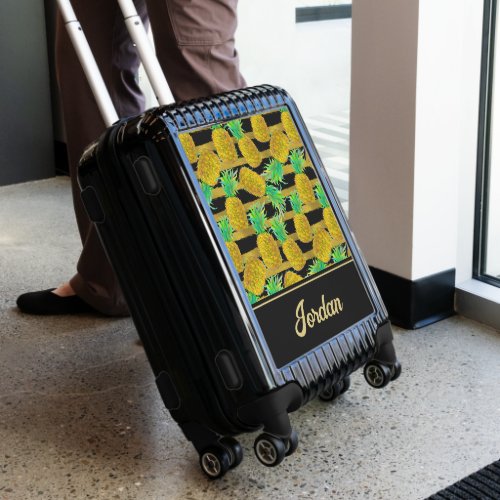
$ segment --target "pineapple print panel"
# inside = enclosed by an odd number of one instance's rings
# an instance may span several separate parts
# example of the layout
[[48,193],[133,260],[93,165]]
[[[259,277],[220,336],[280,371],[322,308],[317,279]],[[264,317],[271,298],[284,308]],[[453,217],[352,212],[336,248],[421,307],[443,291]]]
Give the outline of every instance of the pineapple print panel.
[[351,260],[350,251],[336,217],[290,113],[286,108],[191,131],[180,135],[181,144],[197,178],[251,303],[257,306],[273,299],[286,289],[303,285],[320,273]]

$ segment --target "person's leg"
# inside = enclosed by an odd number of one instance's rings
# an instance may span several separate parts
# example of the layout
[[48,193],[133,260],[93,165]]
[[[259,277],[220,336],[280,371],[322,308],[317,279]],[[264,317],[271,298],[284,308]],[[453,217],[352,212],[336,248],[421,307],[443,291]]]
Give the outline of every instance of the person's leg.
[[[239,61],[234,45],[234,34],[236,27],[236,0],[147,0],[158,56],[176,101],[185,100],[245,86],[245,82],[239,71]],[[57,63],[64,109],[77,220],[84,247],[78,265],[78,273],[71,281],[55,290],[59,295],[71,295],[75,292],[96,309],[107,314],[116,315],[126,314],[127,309],[117,282],[92,225],[89,221],[81,202],[76,181],[76,166],[83,148],[100,134],[104,127],[96,106],[64,27],[60,23],[58,29],[58,45]],[[93,1],[77,0],[74,7],[93,50],[99,45],[103,50],[95,53],[108,86],[113,86],[112,96],[121,116],[141,112],[142,99],[135,81],[135,70],[139,61],[127,35],[115,0]],[[135,0],[142,18],[147,19],[143,0]]]
[[[90,89],[64,26],[59,22],[56,54],[58,77],[63,105],[65,123],[76,217],[82,239],[83,249],[77,265],[77,273],[68,283],[78,296],[98,310],[108,315],[124,315],[129,313],[116,277],[105,254],[94,226],[89,220],[81,201],[77,180],[76,169],[83,149],[103,131],[105,127]],[[138,114],[144,110],[144,99],[137,83],[137,75],[139,60],[135,49],[126,29],[120,9],[116,0],[93,1],[79,0],[73,3],[75,12],[86,35],[117,111],[120,117]],[[137,6],[144,20],[146,20],[146,6],[142,0]]]
[[168,83],[176,101],[191,99],[246,86],[245,81],[240,73],[238,55],[235,49],[234,36],[237,24],[237,0],[147,0],[147,4],[158,58],[167,78]]
[[[104,131],[105,127],[96,103],[60,15],[57,22],[56,45],[56,66],[63,111],[75,213],[83,247],[77,266],[77,273],[71,280],[54,290],[55,294],[64,297],[76,295],[96,310],[109,315],[127,315],[128,310],[119,285],[102,247],[94,226],[89,219],[82,203],[77,182],[77,166],[84,148]],[[138,56],[126,29],[120,9],[116,0],[73,0],[72,5],[83,29],[118,113],[121,117],[141,113],[144,107],[144,99],[137,83]],[[58,309],[57,300],[46,292],[27,294],[17,305],[28,312],[43,313],[44,308],[51,314]],[[136,0],[137,8],[146,24],[147,18],[145,0]],[[71,302],[59,300],[61,311]],[[73,312],[68,305],[68,312]]]

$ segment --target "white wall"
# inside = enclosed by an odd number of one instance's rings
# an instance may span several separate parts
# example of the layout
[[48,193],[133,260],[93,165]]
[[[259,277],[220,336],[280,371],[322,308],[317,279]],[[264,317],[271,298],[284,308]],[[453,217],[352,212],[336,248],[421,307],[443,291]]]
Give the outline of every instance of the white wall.
[[415,95],[417,58],[418,0],[353,0],[353,15],[351,112],[349,216],[351,225],[369,264],[407,279],[411,279],[413,220],[413,177],[415,134]]
[[404,0],[353,1],[353,46],[351,144],[350,214],[351,223],[370,265],[408,279],[414,280],[452,268],[457,268],[457,282],[471,276],[477,129],[482,13],[476,0]]
[[456,255],[459,160],[460,156],[461,78],[463,23],[463,9],[460,0],[419,0],[416,100],[413,236],[411,276],[413,280],[455,267]]

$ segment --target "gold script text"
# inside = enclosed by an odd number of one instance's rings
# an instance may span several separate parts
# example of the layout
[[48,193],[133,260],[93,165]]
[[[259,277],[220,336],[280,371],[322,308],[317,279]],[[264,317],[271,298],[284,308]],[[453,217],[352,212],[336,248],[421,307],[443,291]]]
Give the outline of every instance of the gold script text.
[[295,327],[296,334],[300,337],[305,337],[308,328],[313,329],[317,323],[320,323],[342,312],[343,308],[343,303],[338,297],[326,302],[325,301],[324,295],[322,295],[322,303],[318,309],[311,308],[310,311],[306,313],[304,309],[304,298],[299,302],[296,309],[296,317],[297,319]]

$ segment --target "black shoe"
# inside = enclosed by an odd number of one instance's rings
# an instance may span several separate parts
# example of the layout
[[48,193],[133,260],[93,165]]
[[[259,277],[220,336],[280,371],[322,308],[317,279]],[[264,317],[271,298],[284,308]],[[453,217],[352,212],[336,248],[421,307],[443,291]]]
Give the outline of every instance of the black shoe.
[[59,296],[53,293],[54,288],[36,292],[31,292],[20,295],[17,300],[17,305],[20,310],[25,313],[39,315],[58,315],[84,313],[96,313],[97,311],[76,295],[64,297]]

